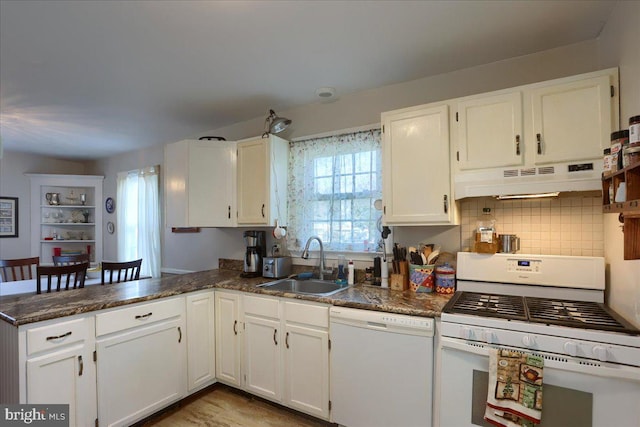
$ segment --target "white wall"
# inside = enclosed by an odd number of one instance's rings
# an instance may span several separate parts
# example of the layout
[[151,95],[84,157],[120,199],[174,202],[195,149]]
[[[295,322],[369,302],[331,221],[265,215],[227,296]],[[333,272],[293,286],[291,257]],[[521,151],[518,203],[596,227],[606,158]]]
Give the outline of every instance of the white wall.
[[[601,68],[620,66],[620,129],[628,128],[628,118],[640,114],[640,32],[638,26],[640,15],[640,2],[626,1],[618,2],[599,38],[598,43],[599,60]],[[640,260],[623,261],[623,236],[617,214],[606,214],[604,219],[605,247],[605,258],[608,265],[608,302],[613,309],[640,328]]]
[[[505,88],[593,71],[600,69],[597,52],[598,42],[594,40],[445,74],[387,86],[357,93],[342,95],[336,102],[312,104],[277,113],[293,120],[292,126],[283,136],[289,139],[361,126],[379,122],[381,113],[385,111]],[[163,236],[163,268],[186,270],[201,270],[215,267],[219,257],[241,259],[244,251],[241,229],[205,229],[195,234],[175,234],[166,229]],[[104,197],[116,197],[116,173],[163,162],[163,147],[155,147],[109,158],[88,166],[85,173],[105,176]],[[460,248],[460,227],[408,227],[395,230],[395,240],[408,245],[420,242],[432,242],[442,245],[444,250],[454,252]],[[264,116],[231,126],[207,131],[201,135],[218,135],[234,140],[260,135],[263,131]],[[115,235],[108,235],[105,228],[104,259],[116,259]],[[115,221],[115,214],[106,214],[104,221]],[[22,174],[24,170],[15,170],[11,174]]]
[[7,197],[18,197],[18,222],[19,238],[0,238],[0,259],[9,259],[30,257],[30,213],[31,209],[30,202],[30,180],[24,173],[63,174],[86,174],[86,165],[81,162],[77,162],[53,159],[46,157],[24,153],[4,151],[3,156],[0,160],[0,195]]

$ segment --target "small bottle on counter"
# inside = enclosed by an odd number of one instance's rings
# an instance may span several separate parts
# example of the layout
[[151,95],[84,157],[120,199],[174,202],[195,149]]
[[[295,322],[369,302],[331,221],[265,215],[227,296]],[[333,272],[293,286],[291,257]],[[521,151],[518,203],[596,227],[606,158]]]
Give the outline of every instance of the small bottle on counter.
[[338,258],[338,271],[336,281],[336,283],[341,284],[347,283],[346,282],[346,275],[344,266],[345,264],[345,256],[343,255],[339,255]]
[[355,280],[355,275],[354,264],[352,260],[349,260],[348,265],[348,285],[353,285]]

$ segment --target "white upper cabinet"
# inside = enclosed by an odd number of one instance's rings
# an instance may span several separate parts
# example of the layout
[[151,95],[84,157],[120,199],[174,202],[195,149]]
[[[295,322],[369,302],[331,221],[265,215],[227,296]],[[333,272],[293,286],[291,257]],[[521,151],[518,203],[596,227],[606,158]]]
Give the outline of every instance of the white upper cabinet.
[[451,191],[449,128],[448,105],[425,105],[382,113],[381,119],[383,126],[383,207],[384,223],[392,225],[431,225],[452,224],[454,220]]
[[287,214],[287,181],[289,150],[289,142],[272,134],[267,138],[254,138],[237,142],[237,225],[242,226],[266,226],[275,225],[276,218],[281,224],[286,222]]
[[494,169],[508,167],[523,167],[601,159],[604,148],[610,146],[610,135],[617,125],[618,117],[616,88],[618,81],[616,68],[499,91],[454,100],[452,104],[457,111],[456,133],[458,169],[462,171]]
[[515,92],[496,95],[472,97],[459,102],[457,115],[458,131],[459,165],[460,169],[472,169],[521,165],[523,161],[523,138],[522,92]]
[[165,194],[165,215],[167,227],[235,227],[236,165],[236,153],[235,142],[203,140],[185,140],[165,145],[165,168],[164,172]]
[[538,88],[531,91],[531,100],[533,128],[532,134],[535,144],[534,155],[536,164],[594,159],[602,156],[603,149],[609,146],[612,129],[612,100],[610,75],[602,76]]

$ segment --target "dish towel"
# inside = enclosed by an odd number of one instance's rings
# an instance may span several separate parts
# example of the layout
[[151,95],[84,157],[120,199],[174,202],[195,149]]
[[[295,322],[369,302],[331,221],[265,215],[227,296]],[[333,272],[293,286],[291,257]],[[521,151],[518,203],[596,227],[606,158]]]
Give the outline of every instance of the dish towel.
[[542,389],[544,360],[541,356],[525,353],[502,349],[490,349],[489,374],[489,382],[485,420],[494,425],[501,427],[516,427],[525,426],[530,427],[540,423],[542,412]]

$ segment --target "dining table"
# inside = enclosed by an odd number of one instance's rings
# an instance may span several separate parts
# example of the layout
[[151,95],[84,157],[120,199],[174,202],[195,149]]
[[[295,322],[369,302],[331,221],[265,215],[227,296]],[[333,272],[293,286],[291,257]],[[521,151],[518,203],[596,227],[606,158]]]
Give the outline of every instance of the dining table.
[[[27,280],[12,281],[4,282],[0,282],[0,296],[23,294],[35,294],[37,287],[37,279],[29,279]],[[90,278],[86,277],[84,287],[100,284],[102,279],[98,278]],[[44,289],[42,293],[46,293],[46,279],[41,283]],[[57,282],[57,278],[52,285],[54,287]],[[62,286],[66,281],[63,276]]]

